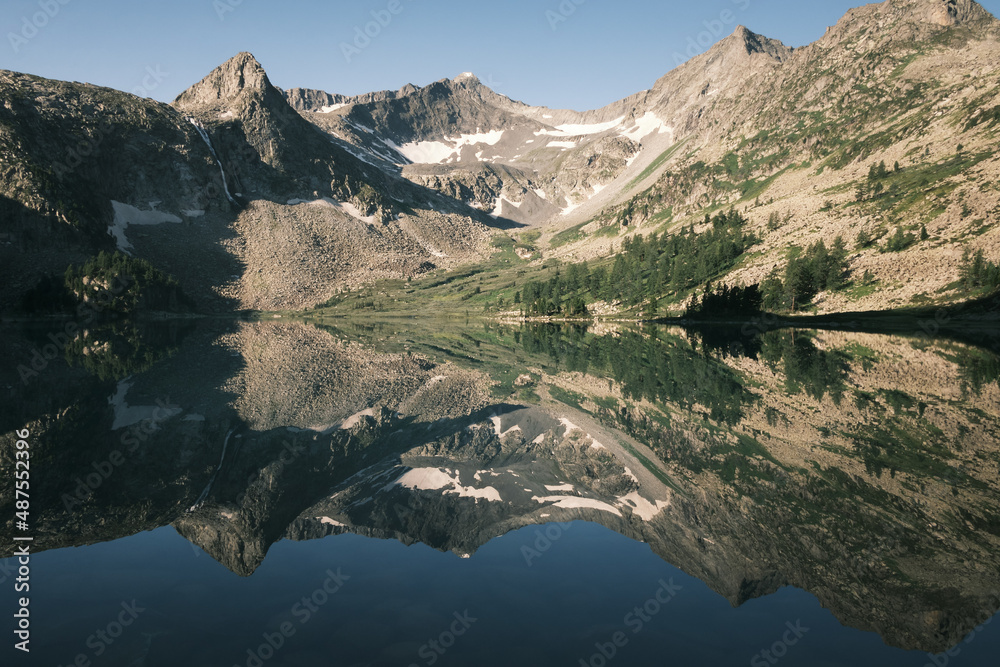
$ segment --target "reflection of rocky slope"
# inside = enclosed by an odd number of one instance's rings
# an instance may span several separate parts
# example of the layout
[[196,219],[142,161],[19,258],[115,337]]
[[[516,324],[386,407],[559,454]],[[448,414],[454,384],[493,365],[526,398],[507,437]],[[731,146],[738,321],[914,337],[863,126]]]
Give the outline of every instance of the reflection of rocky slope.
[[[720,589],[735,603],[776,582],[793,584],[815,593],[844,623],[878,631],[894,645],[941,648],[996,609],[1000,591],[995,558],[999,539],[998,393],[996,358],[963,345],[922,343],[869,335],[788,333],[766,337],[757,360],[740,357],[691,366],[681,362],[688,344],[670,337],[658,344],[625,334],[592,356],[591,376],[564,372],[545,377],[560,398],[576,404],[647,443],[685,494],[675,494],[672,509],[703,530],[705,555],[722,552],[745,562],[745,582]],[[711,558],[691,558],[690,541],[671,540],[658,549],[673,563],[695,564],[695,575]],[[687,409],[677,400],[694,392],[677,393],[675,387],[700,385],[697,403]],[[563,348],[564,359],[579,368],[581,362],[572,345]],[[732,378],[750,390],[746,395],[733,394]],[[620,384],[610,393],[604,374],[614,374]],[[657,358],[658,348],[674,347],[669,357]]]
[[[432,361],[429,351],[449,348],[448,337],[390,339],[378,349],[300,324],[241,324],[228,331],[191,333],[178,353],[126,382],[94,385],[93,400],[30,417],[38,465],[47,471],[35,507],[38,549],[111,539],[168,523],[232,570],[248,576],[261,564],[271,544],[283,537],[309,539],[346,531],[471,554],[489,539],[526,525],[586,519],[638,539],[736,604],[791,584],[812,592],[846,624],[877,631],[894,645],[941,651],[998,607],[997,386],[962,371],[974,350],[960,346],[911,346],[906,340],[842,334],[765,339],[756,358],[706,359],[679,337],[652,338],[624,332],[604,338],[548,337],[522,332],[519,350],[502,330],[457,338],[479,349],[472,368]],[[155,420],[157,428],[89,498],[67,509],[62,496],[134,428],[155,419],[156,397],[168,397],[172,409]],[[542,403],[527,408],[491,385],[490,375],[520,396],[536,391]],[[885,433],[858,434],[865,424],[885,429]],[[687,408],[691,377],[701,385]],[[910,438],[920,428],[926,442]]]

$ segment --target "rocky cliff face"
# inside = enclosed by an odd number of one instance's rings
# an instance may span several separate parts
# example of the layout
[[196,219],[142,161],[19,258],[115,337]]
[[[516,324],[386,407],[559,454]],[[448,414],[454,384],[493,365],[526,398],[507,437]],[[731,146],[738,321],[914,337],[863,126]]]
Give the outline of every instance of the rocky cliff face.
[[413,93],[418,89],[411,84],[403,87],[398,91],[382,91],[367,93],[355,96],[346,96],[313,89],[295,88],[282,91],[290,106],[299,112],[309,112],[330,113],[343,106],[382,102]]
[[123,249],[176,276],[203,310],[231,310],[235,308],[300,308],[323,302],[344,287],[366,283],[376,277],[410,278],[432,268],[481,259],[494,221],[485,214],[420,187],[359,158],[300,117],[270,83],[261,65],[245,52],[222,65],[168,106],[94,86],[56,82],[14,73],[0,73],[0,147],[6,167],[0,175],[0,207],[3,211],[0,253],[5,288],[0,303],[6,310],[44,276],[61,276],[69,263],[81,263],[101,250]]

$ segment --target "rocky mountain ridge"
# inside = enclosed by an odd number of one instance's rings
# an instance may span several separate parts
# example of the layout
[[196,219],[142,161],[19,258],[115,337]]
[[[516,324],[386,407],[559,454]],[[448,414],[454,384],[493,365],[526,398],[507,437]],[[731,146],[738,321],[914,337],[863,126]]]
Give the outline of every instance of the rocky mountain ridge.
[[[211,310],[305,308],[381,279],[413,279],[434,270],[487,261],[496,229],[527,225],[542,233],[526,262],[606,260],[632,235],[682,229],[723,208],[740,208],[760,241],[722,282],[756,284],[782,266],[789,249],[842,237],[850,252],[847,282],[879,287],[819,294],[818,311],[874,310],[959,298],[957,265],[965,252],[983,251],[986,260],[999,261],[1000,163],[995,155],[1000,57],[998,22],[972,0],[889,0],[852,10],[813,44],[793,49],[741,26],[706,52],[669,72],[648,90],[586,113],[530,106],[494,92],[471,73],[430,84],[349,97],[312,90],[275,88],[252,54],[237,54],[168,106],[95,87],[3,72],[0,117],[2,241],[4,304],[8,308],[45,275],[55,276],[99,250],[122,249],[154,262]],[[892,235],[915,242],[889,250]],[[870,176],[879,164],[886,165],[876,184]]]
[[[386,99],[355,101],[324,114],[307,107],[302,115],[324,129],[373,152],[411,180],[542,231],[540,259],[601,260],[616,252],[628,236],[680,229],[721,208],[737,207],[747,215],[762,242],[752,249],[752,259],[723,279],[730,284],[760,282],[781,265],[790,245],[804,248],[822,239],[828,247],[841,235],[851,250],[849,277],[869,276],[881,289],[859,294],[823,293],[816,304],[820,312],[888,309],[936,299],[962,299],[954,289],[962,254],[982,250],[991,261],[1000,261],[998,180],[1000,167],[992,150],[998,135],[994,115],[1000,68],[998,21],[972,0],[888,0],[851,10],[814,43],[795,50],[741,26],[710,49],[661,77],[650,89],[588,113],[532,107],[492,93],[472,75],[442,81]],[[898,251],[887,251],[885,243],[899,228],[901,234],[930,237]],[[881,163],[891,172],[873,196],[867,174]]]
[[2,174],[0,200],[3,211],[2,278],[8,288],[0,298],[5,310],[45,276],[61,276],[69,263],[80,264],[101,250],[131,253],[176,276],[204,310],[227,311],[243,308],[300,308],[323,302],[339,290],[383,277],[406,278],[481,258],[492,227],[504,225],[478,211],[377,168],[326,137],[289,107],[253,56],[243,52],[221,66],[169,105],[90,85],[62,83],[14,73],[0,73]]

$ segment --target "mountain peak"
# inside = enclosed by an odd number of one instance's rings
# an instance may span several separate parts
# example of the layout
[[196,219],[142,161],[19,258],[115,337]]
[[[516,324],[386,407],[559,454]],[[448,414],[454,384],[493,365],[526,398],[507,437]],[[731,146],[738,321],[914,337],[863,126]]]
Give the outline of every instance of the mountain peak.
[[464,72],[453,79],[454,83],[465,82],[478,83],[481,81],[471,72]]
[[927,22],[943,26],[952,26],[977,22],[993,17],[974,0],[889,0],[888,4],[908,8],[919,18]]
[[186,109],[218,105],[232,101],[246,91],[266,92],[272,87],[262,66],[250,52],[241,52],[218,67],[202,80],[178,96],[174,102],[178,107]]
[[713,48],[747,55],[762,54],[780,62],[785,60],[792,53],[792,49],[786,46],[781,42],[753,32],[743,25],[738,25],[730,36],[722,40]]
[[974,0],[886,0],[880,3],[871,4],[849,10],[827,33],[821,41],[828,43],[845,42],[863,35],[875,36],[876,41],[910,43],[931,38],[943,29],[959,26],[975,29],[991,30],[997,26],[996,19]]
[[745,26],[741,24],[737,25],[737,26],[731,36],[737,37],[738,39],[747,40],[756,34],[751,31]]

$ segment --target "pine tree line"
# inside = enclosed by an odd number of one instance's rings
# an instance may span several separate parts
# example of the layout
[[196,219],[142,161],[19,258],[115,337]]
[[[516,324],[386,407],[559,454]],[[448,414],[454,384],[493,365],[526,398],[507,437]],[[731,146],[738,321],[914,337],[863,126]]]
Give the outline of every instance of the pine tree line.
[[832,247],[828,249],[823,239],[811,245],[802,253],[794,250],[783,272],[775,271],[760,285],[763,309],[770,311],[789,310],[794,311],[804,307],[821,291],[838,289],[845,284],[848,254],[842,237],[837,236]]
[[627,306],[647,305],[647,310],[665,296],[679,293],[705,283],[732,268],[740,256],[760,240],[745,229],[747,218],[732,209],[704,219],[706,230],[698,234],[693,223],[676,234],[654,233],[646,237],[637,236],[625,240],[609,271],[602,266],[591,270],[586,262],[568,265],[546,281],[533,281],[524,285],[523,291],[515,294],[515,301],[528,316],[587,316],[587,304],[595,301],[620,302]]

